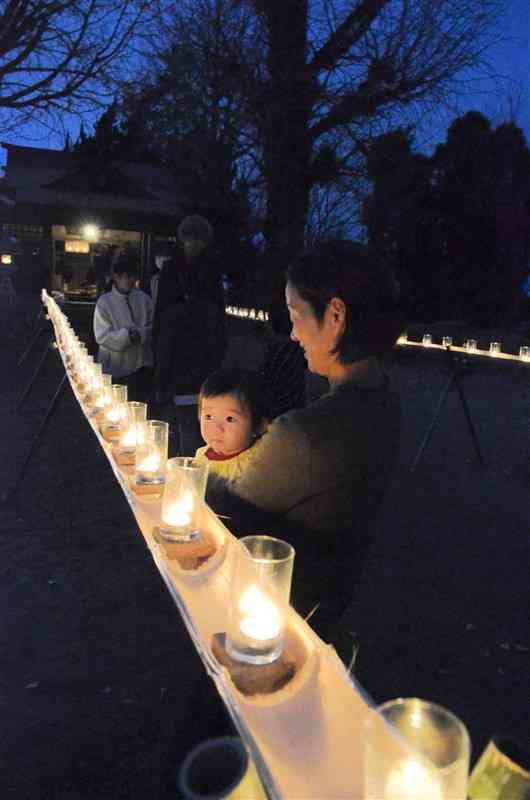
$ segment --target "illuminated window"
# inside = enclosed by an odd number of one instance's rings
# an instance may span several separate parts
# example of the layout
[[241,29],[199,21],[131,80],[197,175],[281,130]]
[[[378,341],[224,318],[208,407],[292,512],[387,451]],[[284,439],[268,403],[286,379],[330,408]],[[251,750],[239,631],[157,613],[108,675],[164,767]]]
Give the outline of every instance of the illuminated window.
[[65,243],[65,253],[88,254],[90,251],[90,247],[89,242],[81,240],[66,240]]

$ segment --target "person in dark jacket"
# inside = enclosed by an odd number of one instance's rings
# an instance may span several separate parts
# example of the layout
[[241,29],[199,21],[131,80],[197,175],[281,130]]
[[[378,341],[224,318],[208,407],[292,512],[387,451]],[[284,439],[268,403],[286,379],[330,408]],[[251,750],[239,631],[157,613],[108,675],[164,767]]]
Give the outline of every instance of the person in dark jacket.
[[198,392],[206,376],[221,366],[226,343],[225,316],[220,267],[213,250],[213,228],[202,216],[194,215],[184,219],[177,230],[181,248],[172,260],[166,260],[160,272],[152,335],[155,364],[155,395],[158,405],[157,416],[175,423],[177,435],[177,451],[184,455],[193,455],[202,442],[197,417]]

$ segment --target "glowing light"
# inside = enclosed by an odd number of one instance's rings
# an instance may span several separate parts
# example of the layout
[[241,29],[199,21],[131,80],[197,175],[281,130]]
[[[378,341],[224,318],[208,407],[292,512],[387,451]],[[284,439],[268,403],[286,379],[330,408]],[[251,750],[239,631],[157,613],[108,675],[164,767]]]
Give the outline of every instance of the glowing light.
[[191,515],[193,511],[193,498],[190,492],[187,492],[176,502],[164,510],[163,518],[163,522],[168,525],[175,527],[184,527],[190,525],[192,519]]
[[280,615],[276,606],[255,586],[250,586],[242,595],[239,602],[239,609],[242,615],[240,626],[241,631],[249,638],[261,642],[267,641],[275,638],[279,635],[281,627],[280,622]]
[[158,453],[153,453],[153,454],[146,456],[141,462],[137,464],[137,468],[139,472],[146,473],[150,473],[154,474],[158,470],[160,466],[160,459]]
[[399,767],[391,772],[385,789],[385,800],[443,800],[440,784],[424,766],[413,759],[407,759]]
[[100,232],[98,226],[91,224],[87,224],[83,226],[83,234],[85,238],[89,241],[97,241],[99,237]]

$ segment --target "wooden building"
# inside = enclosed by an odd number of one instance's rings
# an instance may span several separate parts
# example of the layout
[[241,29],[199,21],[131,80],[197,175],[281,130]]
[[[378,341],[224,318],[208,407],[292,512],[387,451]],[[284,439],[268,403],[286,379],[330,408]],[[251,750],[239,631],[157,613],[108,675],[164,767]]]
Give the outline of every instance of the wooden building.
[[0,181],[0,240],[10,243],[16,266],[17,288],[27,291],[36,291],[45,286],[72,294],[95,295],[102,265],[111,264],[117,253],[125,250],[137,260],[144,275],[151,268],[153,246],[157,240],[174,239],[178,223],[188,210],[185,198],[179,196],[178,189],[169,171],[162,167],[149,164],[110,162],[66,152],[1,143],[7,154],[6,174]]

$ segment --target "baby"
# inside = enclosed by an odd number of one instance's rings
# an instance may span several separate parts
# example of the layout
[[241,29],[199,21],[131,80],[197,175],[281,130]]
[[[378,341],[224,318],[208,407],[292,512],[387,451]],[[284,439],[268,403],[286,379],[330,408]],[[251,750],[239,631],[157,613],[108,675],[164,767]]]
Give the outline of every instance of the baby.
[[210,474],[215,474],[229,481],[239,478],[255,454],[261,435],[266,431],[268,420],[268,412],[264,399],[264,392],[259,380],[259,376],[250,371],[238,369],[216,371],[204,381],[199,394],[199,416],[201,433],[206,445],[197,450],[196,456],[199,460],[208,462]]

